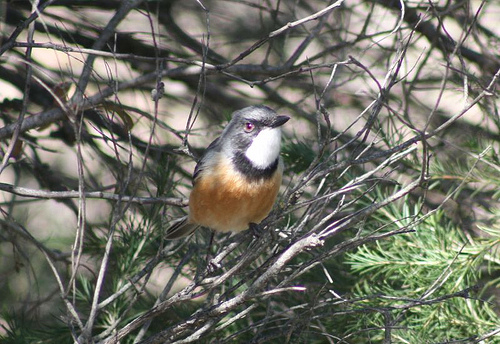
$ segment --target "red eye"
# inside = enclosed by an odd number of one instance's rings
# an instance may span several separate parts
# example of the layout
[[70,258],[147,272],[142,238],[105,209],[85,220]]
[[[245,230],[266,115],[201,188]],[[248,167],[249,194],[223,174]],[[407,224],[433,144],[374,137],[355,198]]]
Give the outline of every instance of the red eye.
[[250,122],[246,122],[244,128],[246,132],[250,132],[254,130],[255,126],[254,124]]

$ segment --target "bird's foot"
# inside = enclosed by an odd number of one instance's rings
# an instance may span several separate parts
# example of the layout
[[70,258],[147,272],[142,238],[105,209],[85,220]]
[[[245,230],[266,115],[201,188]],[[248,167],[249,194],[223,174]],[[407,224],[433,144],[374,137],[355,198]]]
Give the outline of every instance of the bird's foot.
[[262,227],[258,225],[260,224],[253,223],[249,223],[249,228],[252,233],[254,237],[258,239],[259,238],[264,234],[263,228],[260,228]]
[[215,262],[212,258],[206,265],[206,271],[207,275],[210,275],[214,273],[218,270],[222,268],[222,266],[219,262]]

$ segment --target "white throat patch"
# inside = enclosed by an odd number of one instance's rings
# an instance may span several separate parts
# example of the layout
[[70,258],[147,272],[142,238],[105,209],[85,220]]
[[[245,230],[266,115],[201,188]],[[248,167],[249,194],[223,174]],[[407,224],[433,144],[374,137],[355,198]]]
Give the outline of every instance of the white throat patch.
[[245,155],[251,162],[253,166],[260,169],[264,169],[273,164],[278,157],[280,152],[281,136],[281,128],[265,128],[257,135],[245,153]]

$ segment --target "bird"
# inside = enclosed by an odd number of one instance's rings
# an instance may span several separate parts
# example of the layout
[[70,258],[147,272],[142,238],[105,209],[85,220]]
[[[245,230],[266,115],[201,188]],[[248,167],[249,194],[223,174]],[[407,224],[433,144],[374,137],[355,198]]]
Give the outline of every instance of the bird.
[[189,199],[189,213],[175,222],[167,229],[165,237],[167,240],[176,239],[190,235],[200,227],[210,228],[215,232],[239,232],[255,226],[268,216],[275,202],[282,180],[284,165],[280,156],[281,144],[281,128],[291,117],[279,115],[270,107],[263,105],[254,105],[235,111],[220,136],[209,145],[196,165],[193,175],[193,186]]

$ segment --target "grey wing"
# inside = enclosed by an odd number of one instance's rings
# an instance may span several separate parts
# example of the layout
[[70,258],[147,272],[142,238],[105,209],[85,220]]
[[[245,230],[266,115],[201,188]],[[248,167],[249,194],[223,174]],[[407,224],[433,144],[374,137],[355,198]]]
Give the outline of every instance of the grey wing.
[[[173,223],[167,230],[165,238],[168,240],[176,239],[187,236],[191,234],[200,227],[199,225],[190,223],[188,216],[184,216]],[[206,167],[210,165],[210,159],[214,157],[214,153],[220,151],[219,142],[219,138],[217,138],[209,145],[202,156],[197,163],[193,175],[193,186],[199,176],[199,175]]]
[[214,140],[206,149],[203,155],[199,160],[196,165],[193,175],[192,181],[194,186],[194,184],[198,176],[204,169],[208,164],[207,163],[208,159],[212,158],[213,157],[213,153],[219,151],[220,149],[219,145],[219,141],[220,137]]
[[191,234],[201,226],[189,223],[188,220],[188,216],[184,216],[173,223],[170,228],[168,228],[164,239],[170,240],[182,238],[187,236]]

